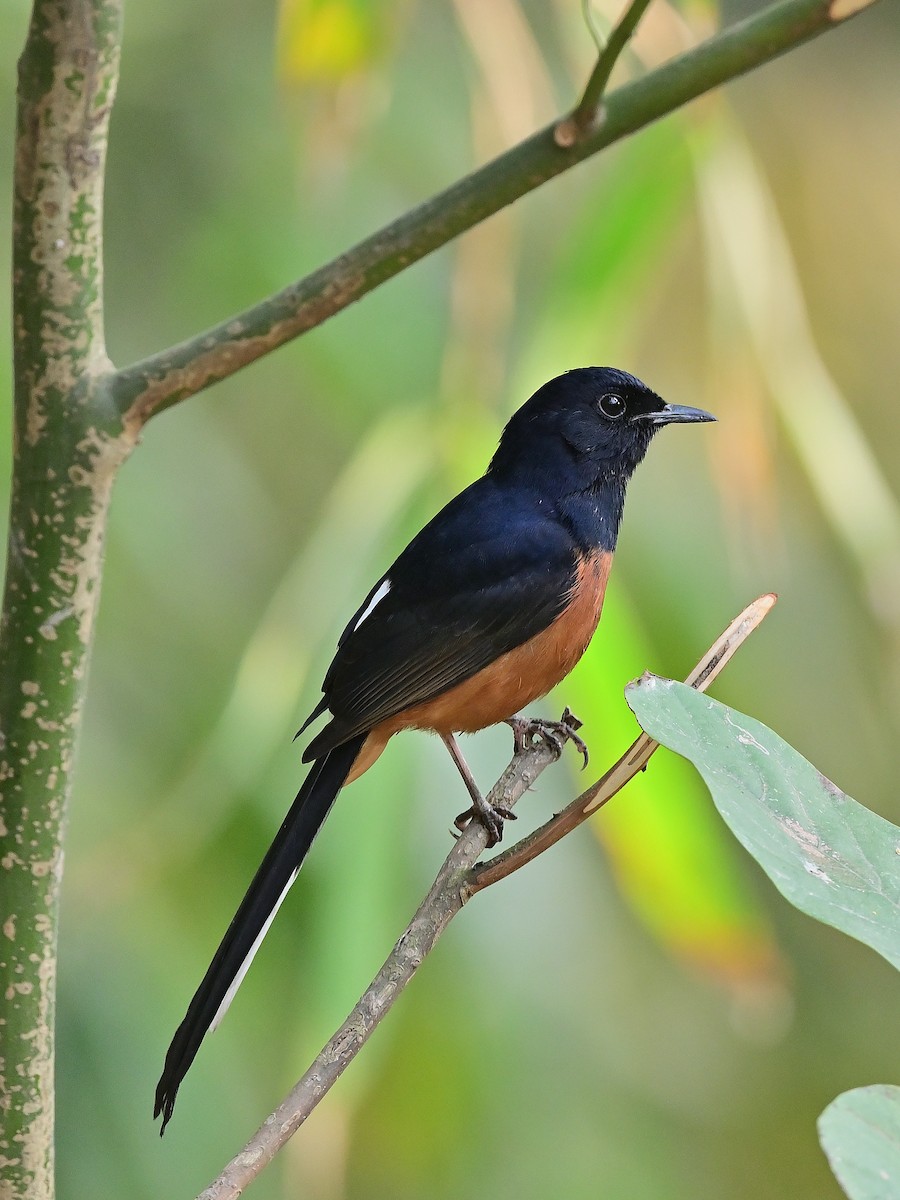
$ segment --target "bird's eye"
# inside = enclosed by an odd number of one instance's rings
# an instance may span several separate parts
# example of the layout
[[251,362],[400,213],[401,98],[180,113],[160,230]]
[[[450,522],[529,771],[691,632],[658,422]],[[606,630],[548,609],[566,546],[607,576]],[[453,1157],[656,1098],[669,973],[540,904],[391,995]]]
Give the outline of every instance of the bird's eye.
[[605,394],[600,399],[598,405],[601,413],[608,418],[613,419],[621,417],[625,413],[626,405],[622,397],[616,394]]

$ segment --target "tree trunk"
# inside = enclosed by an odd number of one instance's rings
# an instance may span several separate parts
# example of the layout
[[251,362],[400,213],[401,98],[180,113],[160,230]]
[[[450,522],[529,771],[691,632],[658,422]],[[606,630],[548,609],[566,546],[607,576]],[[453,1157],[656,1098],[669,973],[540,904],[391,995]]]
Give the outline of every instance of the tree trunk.
[[2,1196],[46,1200],[53,1195],[53,1048],[57,914],[62,865],[62,839],[99,591],[102,552],[111,482],[134,442],[106,397],[106,380],[110,372],[103,339],[101,281],[102,192],[108,118],[117,79],[121,16],[119,0],[38,0],[20,62],[15,174],[13,273],[15,406],[14,459],[5,598],[0,638],[0,857],[3,891],[0,981],[5,998],[0,1069]]

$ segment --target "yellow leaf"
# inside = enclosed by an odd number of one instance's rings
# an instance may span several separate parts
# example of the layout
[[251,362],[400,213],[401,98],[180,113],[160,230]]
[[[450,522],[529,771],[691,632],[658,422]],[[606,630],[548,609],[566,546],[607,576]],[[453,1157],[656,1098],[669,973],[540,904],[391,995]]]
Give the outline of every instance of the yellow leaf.
[[372,56],[377,40],[377,27],[372,7],[360,0],[282,0],[279,19],[278,42],[279,75],[288,82],[299,84],[337,81],[360,70]]

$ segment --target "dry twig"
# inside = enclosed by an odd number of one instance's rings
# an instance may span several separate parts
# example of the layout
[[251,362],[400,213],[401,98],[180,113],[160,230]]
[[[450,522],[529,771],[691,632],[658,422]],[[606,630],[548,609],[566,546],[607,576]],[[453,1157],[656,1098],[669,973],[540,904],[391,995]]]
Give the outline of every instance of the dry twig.
[[[627,753],[591,788],[534,834],[479,868],[474,865],[487,844],[486,830],[473,821],[456,842],[425,899],[379,971],[354,1008],[280,1106],[272,1114],[197,1200],[235,1200],[303,1123],[370,1037],[455,915],[474,894],[525,865],[603,805],[644,767],[659,744],[643,733]],[[685,682],[703,691],[774,605],[776,597],[769,593],[748,606],[713,645]],[[557,755],[547,744],[537,743],[516,754],[488,797],[495,806],[512,807]]]

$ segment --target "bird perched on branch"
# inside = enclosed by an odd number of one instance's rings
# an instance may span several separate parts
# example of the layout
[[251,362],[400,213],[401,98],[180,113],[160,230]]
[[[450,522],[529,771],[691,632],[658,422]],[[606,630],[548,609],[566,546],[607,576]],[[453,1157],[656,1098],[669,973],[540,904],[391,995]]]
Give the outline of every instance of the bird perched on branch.
[[342,634],[323,685],[323,697],[300,732],[321,715],[329,718],[302,755],[313,765],[221,943],[171,1043],[157,1089],[154,1116],[162,1115],[162,1131],[172,1114],[178,1089],[204,1037],[222,1018],[339,791],[375,763],[393,734],[412,728],[434,731],[445,741],[471,796],[473,807],[456,820],[460,828],[473,817],[486,825],[490,845],[499,840],[507,813],[490,805],[481,795],[454,738],[506,720],[513,725],[518,745],[531,729],[561,745],[568,738],[584,749],[573,722],[529,724],[514,715],[567,676],[586,648],[598,623],[622,514],[627,482],[646,452],[654,433],[665,424],[714,421],[701,409],[668,404],[636,378],[616,369],[590,367],[570,371],[543,385],[511,418],[485,474],[447,504],[420,532],[373,587]]

